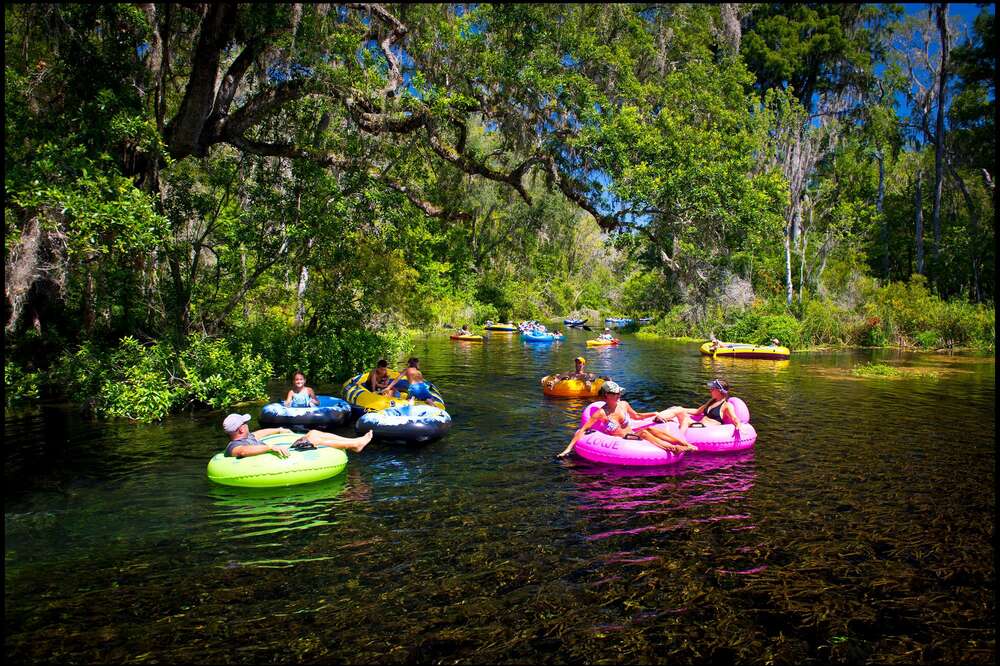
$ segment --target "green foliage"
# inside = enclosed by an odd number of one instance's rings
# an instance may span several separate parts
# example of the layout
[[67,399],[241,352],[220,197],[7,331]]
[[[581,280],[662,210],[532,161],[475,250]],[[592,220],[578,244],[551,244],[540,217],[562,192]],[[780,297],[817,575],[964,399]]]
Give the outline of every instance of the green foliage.
[[844,322],[847,315],[833,304],[813,299],[809,299],[804,305],[801,323],[801,338],[812,344],[825,345],[845,344],[846,336]]
[[[740,54],[728,52],[717,6],[693,4],[607,5],[397,5],[385,8],[407,28],[397,46],[410,76],[398,95],[382,96],[390,66],[378,48],[366,48],[379,16],[352,6],[333,11],[282,5],[234,6],[222,68],[252,43],[257,53],[223,122],[246,122],[237,141],[184,125],[178,113],[196,93],[189,77],[215,65],[199,61],[198,34],[207,15],[188,6],[133,5],[35,3],[5,6],[5,242],[12,323],[5,381],[9,399],[25,399],[58,388],[102,414],[148,419],[195,404],[218,408],[260,394],[267,376],[301,370],[317,381],[338,381],[384,357],[397,358],[409,343],[397,330],[498,320],[559,318],[584,308],[628,316],[658,315],[650,333],[762,343],[963,346],[994,348],[994,197],[982,171],[994,172],[995,26],[987,8],[956,46],[947,146],[951,171],[943,184],[941,243],[930,281],[912,280],[916,183],[921,181],[928,224],[933,154],[910,129],[920,118],[899,118],[894,101],[908,86],[896,37],[906,28],[895,5],[756,5],[739,9],[743,35]],[[786,305],[784,242],[792,180],[805,187],[797,233],[789,242],[796,301]],[[816,148],[790,140],[825,133],[838,138],[810,172],[792,175],[786,161]],[[811,104],[843,94],[844,112],[810,119]],[[154,67],[156,57],[170,66],[166,79]],[[154,9],[162,39],[152,40]]]
[[4,365],[5,383],[5,405],[9,407],[16,404],[39,398],[39,391],[40,373],[29,371],[12,361],[5,361]]
[[995,309],[987,306],[945,301],[928,290],[926,278],[915,273],[908,283],[891,283],[883,287],[869,287],[864,310],[867,322],[873,323],[872,328],[878,328],[880,333],[872,333],[868,341],[875,342],[887,341],[902,346],[913,346],[915,337],[922,332],[937,331],[946,347],[973,346],[985,349],[993,349],[995,334]]
[[932,331],[922,331],[916,334],[915,341],[918,346],[925,348],[933,348],[937,347],[941,339],[940,333],[930,330]]
[[271,362],[259,354],[253,353],[249,346],[244,346],[234,353],[229,342],[221,339],[195,338],[179,357],[178,362],[190,400],[214,409],[220,409],[244,400],[267,396],[266,383],[272,372]]
[[179,352],[165,342],[145,346],[128,336],[113,350],[103,350],[88,342],[72,352],[66,352],[49,373],[48,380],[51,385],[78,403],[86,405],[98,416],[127,418],[140,421],[157,420],[188,405],[199,405],[221,409],[242,401],[266,398],[265,384],[271,373],[271,365],[267,360],[246,350],[234,353],[225,339],[210,340],[193,335]]
[[391,362],[399,358],[411,348],[409,336],[400,331],[386,331],[379,333],[356,330],[328,331],[321,333],[311,333],[273,318],[260,317],[232,329],[228,337],[229,342],[270,361],[275,375],[287,377],[297,370],[302,372],[313,382],[340,382],[360,371],[370,369],[378,359],[385,358]]
[[852,374],[861,377],[897,377],[903,375],[899,369],[884,364],[874,363],[864,363],[856,366],[852,369]]
[[780,344],[791,349],[801,346],[801,323],[793,316],[784,313],[783,315],[773,315],[762,317],[750,341],[756,344],[769,344],[772,338],[779,340]]

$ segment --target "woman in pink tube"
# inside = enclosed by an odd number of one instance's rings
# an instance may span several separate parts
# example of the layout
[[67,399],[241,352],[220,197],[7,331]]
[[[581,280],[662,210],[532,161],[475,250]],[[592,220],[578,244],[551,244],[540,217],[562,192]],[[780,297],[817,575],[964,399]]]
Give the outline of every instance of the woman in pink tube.
[[[710,426],[717,426],[727,422],[735,425],[735,432],[739,433],[740,421],[735,410],[728,401],[730,389],[730,385],[724,380],[716,378],[706,384],[710,390],[711,398],[699,407],[695,408],[686,408],[679,406],[673,406],[656,414],[656,420],[665,423],[671,420],[676,420],[679,426],[679,433],[682,437],[691,425]],[[696,421],[691,417],[701,416],[700,420]]]
[[595,410],[585,424],[575,432],[570,442],[557,457],[565,457],[571,452],[578,441],[588,430],[596,429],[610,435],[630,439],[641,439],[670,452],[680,452],[697,449],[681,437],[675,437],[661,430],[648,428],[653,422],[633,428],[632,420],[639,421],[658,415],[656,412],[638,413],[626,401],[619,399],[624,390],[617,382],[609,381],[602,385],[600,392],[605,401],[603,407]]

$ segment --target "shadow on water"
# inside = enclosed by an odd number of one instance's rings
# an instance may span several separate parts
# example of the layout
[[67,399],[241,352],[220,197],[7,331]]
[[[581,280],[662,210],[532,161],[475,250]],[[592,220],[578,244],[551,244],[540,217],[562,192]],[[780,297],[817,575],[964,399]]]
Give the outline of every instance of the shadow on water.
[[[529,662],[918,663],[992,663],[995,659],[994,537],[995,511],[995,366],[993,358],[911,354],[881,350],[796,354],[787,362],[700,357],[695,344],[640,340],[626,334],[620,347],[585,348],[591,332],[568,330],[566,340],[550,345],[526,344],[516,335],[490,334],[482,345],[458,345],[441,336],[416,338],[414,352],[426,374],[442,391],[454,424],[447,438],[417,448],[371,443],[360,455],[350,454],[346,472],[328,481],[285,489],[245,490],[212,485],[205,476],[206,461],[224,445],[220,412],[177,416],[155,425],[85,421],[70,409],[54,405],[5,416],[5,652],[16,661],[327,661],[349,657],[353,662]],[[651,469],[614,468],[552,457],[568,443],[587,400],[556,400],[542,395],[539,378],[570,369],[581,354],[589,371],[610,376],[626,388],[625,398],[639,411],[704,402],[707,381],[722,376],[749,406],[758,437],[756,450],[732,456],[688,456],[676,465]],[[857,378],[850,369],[871,361],[935,370],[935,377]],[[339,384],[309,378],[318,393],[339,395]],[[284,382],[271,383],[272,400],[288,390]],[[240,408],[256,416],[261,405]]]

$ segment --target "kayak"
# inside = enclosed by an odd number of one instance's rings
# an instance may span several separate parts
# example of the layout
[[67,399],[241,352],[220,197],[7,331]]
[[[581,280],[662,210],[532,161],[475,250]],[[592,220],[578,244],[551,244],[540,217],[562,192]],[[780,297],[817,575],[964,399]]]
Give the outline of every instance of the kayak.
[[568,398],[579,397],[596,397],[605,380],[600,377],[592,381],[589,390],[584,381],[577,379],[568,379],[558,380],[554,374],[541,378],[541,383],[544,395],[552,397]]
[[374,438],[383,441],[422,444],[440,439],[451,429],[451,416],[444,410],[424,404],[417,404],[391,408],[365,414],[357,421],[355,428],[359,436],[371,430]]
[[[399,390],[401,396],[385,396],[371,392],[365,384],[369,373],[365,372],[349,379],[343,386],[344,399],[352,406],[352,411],[370,412],[395,407],[401,407],[408,404],[408,382],[404,379],[399,381],[394,388]],[[434,385],[425,381],[435,407],[446,409],[440,393]],[[390,370],[388,374],[394,380],[398,375],[397,371]]]
[[483,342],[483,336],[479,335],[454,335],[450,335],[450,340],[473,342]]
[[579,327],[583,325],[588,319],[564,319],[564,325],[571,327]]
[[[241,458],[227,457],[223,452],[211,457],[207,467],[207,476],[213,482],[224,485],[255,488],[287,486],[314,482],[330,478],[342,472],[347,465],[347,456],[343,450],[326,447],[318,447],[311,451],[290,451],[288,458],[281,458],[272,453],[263,454]],[[263,437],[262,442],[279,446],[289,446],[302,436],[295,433],[282,433]]]
[[593,340],[587,340],[586,343],[588,347],[597,346],[613,346],[619,344],[620,340],[616,339],[606,340],[595,339]]
[[700,346],[700,353],[705,356],[768,359],[780,360],[789,358],[791,353],[788,347],[781,346],[763,346],[739,343],[721,343],[715,351],[711,350],[711,342],[707,342]]
[[337,397],[322,395],[316,395],[320,405],[311,407],[288,407],[282,402],[271,403],[264,406],[261,411],[259,421],[261,425],[274,426],[300,426],[310,428],[314,427],[327,428],[338,426],[346,422],[350,415],[350,405],[345,401]]

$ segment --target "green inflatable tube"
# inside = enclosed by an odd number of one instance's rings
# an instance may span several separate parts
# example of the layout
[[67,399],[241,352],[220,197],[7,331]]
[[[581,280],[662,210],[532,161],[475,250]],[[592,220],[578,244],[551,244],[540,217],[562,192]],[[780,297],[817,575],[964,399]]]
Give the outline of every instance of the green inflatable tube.
[[[291,451],[289,457],[283,459],[272,453],[241,458],[227,457],[222,453],[217,454],[208,462],[207,475],[212,482],[224,485],[255,488],[288,486],[314,482],[332,477],[342,472],[347,465],[347,454],[342,450],[325,447],[319,447],[314,450],[302,451]],[[263,442],[279,446],[289,446],[303,435],[294,433],[286,433],[264,436]]]

